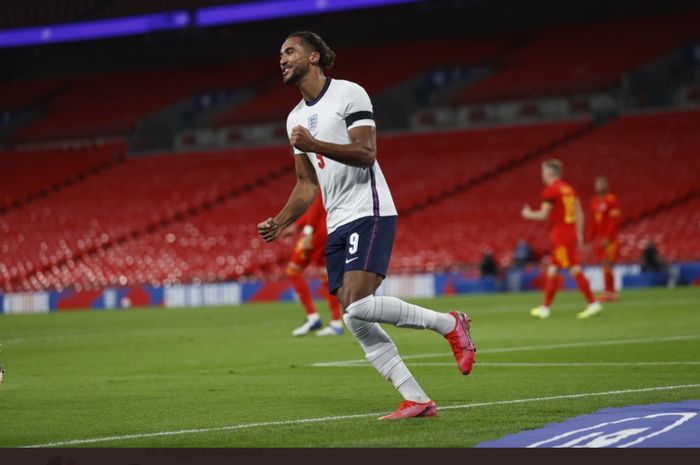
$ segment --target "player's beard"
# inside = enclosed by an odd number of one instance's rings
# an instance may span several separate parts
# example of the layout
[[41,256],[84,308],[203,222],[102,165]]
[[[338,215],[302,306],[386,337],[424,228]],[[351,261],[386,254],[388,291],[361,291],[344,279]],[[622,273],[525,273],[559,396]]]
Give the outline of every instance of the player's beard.
[[294,67],[292,74],[288,78],[284,80],[284,84],[289,85],[297,85],[308,72],[309,68],[308,64],[305,65],[301,64]]

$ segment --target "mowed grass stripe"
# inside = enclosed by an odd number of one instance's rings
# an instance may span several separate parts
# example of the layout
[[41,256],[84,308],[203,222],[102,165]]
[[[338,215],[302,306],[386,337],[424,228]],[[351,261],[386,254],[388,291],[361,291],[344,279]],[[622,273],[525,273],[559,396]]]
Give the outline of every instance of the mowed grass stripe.
[[[544,350],[552,350],[570,348],[581,348],[631,344],[644,344],[664,342],[671,342],[700,339],[700,335],[681,335],[677,336],[673,336],[653,338],[643,338],[612,340],[540,345],[485,349],[479,350],[477,345],[478,354],[491,353],[501,353]],[[349,360],[330,362],[321,362],[310,364],[314,367],[338,367],[360,365],[368,365],[365,359],[353,359]],[[410,360],[451,356],[447,351],[440,353],[433,353],[406,355],[401,357],[404,360]]]
[[[61,441],[24,446],[26,448],[37,448],[66,447],[99,443],[156,437],[195,434],[245,429],[308,424],[311,423],[330,422],[365,418],[383,415],[387,412],[373,412],[360,414],[297,419],[241,424],[207,428],[200,428],[121,435]],[[527,403],[601,396],[620,395],[658,391],[664,391],[684,389],[700,388],[700,384],[687,384],[685,385],[648,387],[644,388],[615,390],[602,392],[582,393],[497,401],[456,405],[440,406],[438,410],[453,410]]]

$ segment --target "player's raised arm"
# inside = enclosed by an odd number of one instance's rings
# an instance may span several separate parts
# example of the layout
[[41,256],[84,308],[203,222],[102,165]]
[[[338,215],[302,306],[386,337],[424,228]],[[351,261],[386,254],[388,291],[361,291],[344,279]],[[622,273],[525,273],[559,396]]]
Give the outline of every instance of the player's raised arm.
[[296,221],[309,207],[313,201],[318,191],[318,181],[313,168],[307,156],[303,154],[295,156],[296,182],[295,186],[284,208],[277,214],[275,218],[269,218],[257,225],[258,231],[266,242],[270,242],[276,239],[284,229]]
[[[376,142],[376,132],[372,105],[369,95],[362,87],[353,83],[346,83],[338,97],[340,101],[337,109],[342,118],[347,134],[347,142],[336,143],[325,140],[316,139],[309,130],[301,126],[296,126],[291,130],[290,138],[292,145],[302,152],[318,154],[348,166],[364,168],[373,166],[377,157]],[[335,138],[335,142],[342,140]]]
[[544,200],[538,210],[532,210],[529,205],[525,205],[521,211],[523,218],[530,220],[539,221],[543,221],[548,219],[551,213],[552,209],[552,203]]
[[307,153],[317,153],[343,164],[356,167],[369,167],[373,165],[376,159],[376,129],[372,126],[358,126],[353,128],[348,131],[350,143],[346,144],[338,144],[316,140],[307,129],[301,126],[297,126],[293,128],[290,140],[295,148]]

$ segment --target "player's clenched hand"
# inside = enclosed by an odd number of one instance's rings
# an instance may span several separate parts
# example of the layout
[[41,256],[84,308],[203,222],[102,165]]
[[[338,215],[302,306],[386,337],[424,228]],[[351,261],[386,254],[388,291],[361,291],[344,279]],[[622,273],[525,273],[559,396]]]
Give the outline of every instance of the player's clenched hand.
[[290,137],[290,142],[292,146],[303,152],[310,153],[315,153],[316,140],[311,134],[308,129],[298,125],[292,129]]
[[528,205],[524,205],[521,211],[521,214],[523,218],[529,219],[530,217],[533,212],[530,206]]
[[258,232],[263,239],[267,242],[270,242],[274,240],[280,235],[280,231],[279,224],[274,218],[269,218],[262,222],[257,225]]

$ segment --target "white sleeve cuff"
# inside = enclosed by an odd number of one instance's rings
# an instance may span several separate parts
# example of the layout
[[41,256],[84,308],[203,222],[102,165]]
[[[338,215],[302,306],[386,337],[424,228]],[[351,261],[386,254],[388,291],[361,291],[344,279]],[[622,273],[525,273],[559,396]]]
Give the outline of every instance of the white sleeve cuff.
[[355,127],[366,126],[376,127],[375,121],[371,119],[364,119],[353,122],[347,129],[349,130]]

